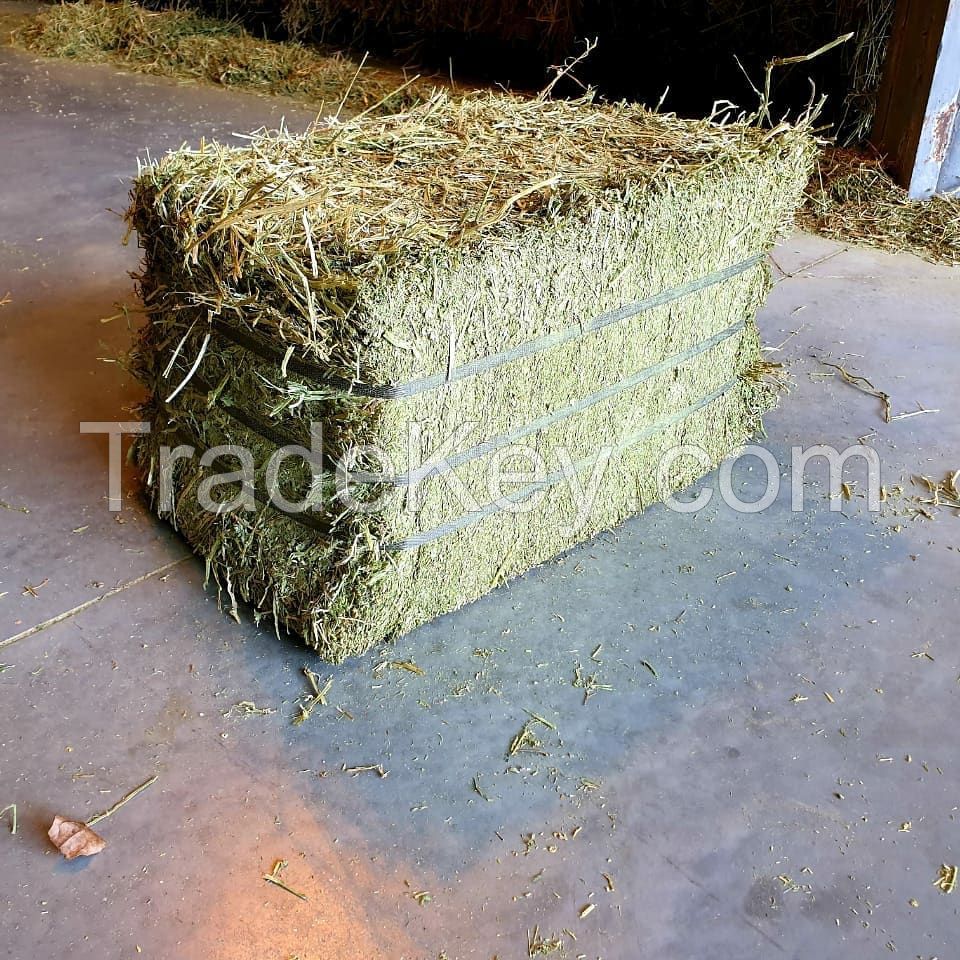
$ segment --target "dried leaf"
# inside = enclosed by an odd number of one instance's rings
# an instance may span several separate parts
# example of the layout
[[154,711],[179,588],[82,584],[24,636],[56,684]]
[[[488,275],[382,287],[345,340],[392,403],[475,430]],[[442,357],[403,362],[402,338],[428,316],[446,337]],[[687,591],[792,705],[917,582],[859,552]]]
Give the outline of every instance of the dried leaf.
[[100,853],[105,847],[107,842],[84,823],[67,819],[56,815],[47,835],[68,861],[80,856],[90,856]]

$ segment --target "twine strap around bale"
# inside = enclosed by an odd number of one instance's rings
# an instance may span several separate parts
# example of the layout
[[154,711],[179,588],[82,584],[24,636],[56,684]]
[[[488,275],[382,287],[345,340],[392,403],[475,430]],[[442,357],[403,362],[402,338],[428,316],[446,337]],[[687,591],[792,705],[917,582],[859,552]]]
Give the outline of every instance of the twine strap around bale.
[[[219,400],[210,402],[210,406],[217,405],[230,417],[238,422],[249,430],[278,447],[302,445],[301,438],[281,427],[243,409],[231,403]],[[210,395],[214,390],[214,386],[199,374],[195,374],[192,381],[198,393]]]
[[[478,511],[471,512],[433,528],[387,546],[388,552],[399,552],[418,548],[504,511],[509,505],[519,503],[538,492],[559,484],[569,477],[570,469],[554,471],[542,480],[529,485],[518,491],[486,505]],[[699,401],[656,421],[644,429],[629,436],[611,449],[611,455],[623,453],[631,447],[675,425],[694,413],[720,398],[736,385],[737,381],[733,380]],[[593,454],[572,464],[572,473],[579,473],[594,465],[603,452]]]
[[[212,326],[216,333],[267,360],[284,364],[286,369],[344,392],[385,399],[399,399],[420,394],[578,339],[610,325],[726,281],[756,266],[763,259],[760,254],[741,262],[600,315],[585,324],[572,327],[459,366],[452,366],[443,373],[397,385],[380,386],[354,382],[345,378],[331,377],[320,364],[294,356],[258,332],[229,325],[215,317]],[[459,452],[438,463],[429,463],[394,477],[360,472],[349,475],[352,482],[408,487],[434,476],[445,474],[477,458],[483,457],[636,387],[647,380],[678,367],[742,332],[746,323],[741,320],[705,340],[539,418]],[[484,507],[387,546],[387,551],[398,552],[417,548],[484,520],[539,492],[563,482],[571,468],[576,474],[594,465],[603,452],[595,453],[574,463],[570,469],[556,471],[537,482]],[[737,383],[735,379],[702,399],[658,420],[618,443],[610,452],[616,455],[676,424],[721,397]],[[277,447],[299,442],[290,432],[232,404],[220,403],[223,412]],[[307,512],[295,513],[284,510],[254,492],[256,506],[270,509],[318,533],[329,534],[329,526]],[[194,371],[194,386],[202,392],[210,392],[210,385]]]
[[324,365],[297,356],[288,356],[288,351],[261,333],[229,324],[218,318],[213,319],[212,328],[217,334],[269,361],[284,365],[284,369],[312,380],[320,385],[345,393],[380,399],[401,399],[418,395],[490,371],[513,361],[533,355],[579,339],[612,324],[620,322],[731,279],[757,265],[763,258],[763,254],[756,254],[743,261],[602,314],[583,324],[567,328],[429,376],[396,385],[369,384],[331,375]]
[[[501,499],[488,504],[479,510],[466,514],[426,531],[386,546],[387,552],[398,552],[415,549],[504,511],[507,504],[518,503],[540,491],[556,485],[568,478],[570,468],[553,472],[543,479]],[[642,430],[631,434],[611,449],[611,455],[618,455],[639,443],[681,422],[689,416],[719,399],[737,384],[737,380],[732,380],[702,399],[666,417],[661,418]],[[282,509],[253,490],[253,498],[258,508],[271,510],[317,533],[330,535],[329,524],[305,512],[294,513]],[[573,473],[579,473],[593,465],[603,453],[599,452],[571,464]],[[179,427],[173,431],[179,442],[190,445],[197,449],[197,444]],[[200,446],[201,456],[208,449]]]
[[[628,376],[593,393],[519,427],[486,440],[470,448],[451,455],[439,462],[427,463],[413,470],[393,476],[358,471],[348,474],[351,482],[369,485],[383,484],[398,487],[413,486],[433,476],[443,475],[473,460],[490,454],[591,408],[599,403],[610,400],[652,378],[674,369],[710,350],[743,331],[746,322],[740,321],[705,340]],[[281,428],[232,404],[220,403],[222,411],[245,427],[278,447],[293,445],[302,446],[302,440]],[[198,390],[208,392],[213,389],[201,376],[195,375],[193,381]]]
[[[328,519],[310,514],[305,510],[298,513],[281,510],[272,500],[263,496],[254,488],[249,491],[251,498],[257,507],[262,511],[269,509],[297,522],[314,532],[328,537],[332,528]],[[217,448],[207,446],[188,434],[186,430],[180,426],[172,427],[172,433],[178,444],[190,447],[193,452],[193,456],[199,455],[201,459],[212,449]],[[219,456],[232,456],[226,451]]]
[[452,455],[437,463],[427,463],[416,469],[394,477],[363,473],[351,474],[351,480],[367,484],[384,483],[400,487],[416,485],[432,476],[443,475],[470,461],[490,454],[591,408],[599,403],[610,400],[652,378],[676,368],[717,346],[742,331],[746,324],[742,320],[708,339],[597,391],[515,429],[496,436],[461,452]]

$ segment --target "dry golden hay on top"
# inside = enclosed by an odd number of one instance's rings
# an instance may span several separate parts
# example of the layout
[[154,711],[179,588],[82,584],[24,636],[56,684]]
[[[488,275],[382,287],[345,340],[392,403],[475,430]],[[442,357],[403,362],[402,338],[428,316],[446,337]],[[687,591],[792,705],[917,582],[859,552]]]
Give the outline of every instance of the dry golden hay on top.
[[[617,191],[661,189],[714,175],[733,178],[781,153],[783,143],[802,142],[807,149],[797,161],[805,165],[810,160],[809,137],[784,124],[776,130],[684,120],[627,104],[597,106],[587,101],[556,101],[486,94],[454,99],[438,92],[430,101],[405,113],[320,124],[301,136],[262,131],[241,149],[206,143],[199,151],[176,151],[142,171],[131,215],[161,217],[169,269],[230,297],[232,280],[255,273],[260,292],[279,289],[300,308],[257,318],[319,352],[317,324],[336,324],[353,309],[358,279],[379,280],[440,248],[461,250],[496,238],[504,243],[530,227],[554,226],[581,208],[623,202]],[[324,276],[324,316],[310,311],[302,287],[302,264],[316,258]]]
[[[810,170],[814,143],[804,130],[783,126],[771,131],[662,117],[635,106],[477,95],[456,102],[441,94],[401,115],[365,117],[316,127],[301,136],[261,132],[242,149],[211,145],[174,152],[140,170],[128,216],[145,251],[141,290],[149,318],[132,360],[152,394],[146,410],[155,428],[136,448],[157,506],[202,556],[227,597],[243,599],[334,661],[358,653],[466,602],[663,497],[655,469],[663,452],[679,442],[699,443],[714,464],[756,430],[774,395],[758,378],[759,343],[753,319],[769,285],[763,254],[790,222]],[[183,459],[164,476],[160,447],[188,444],[200,451],[240,443],[253,453],[255,499],[243,509],[217,514],[202,508],[217,460]],[[323,428],[312,470],[291,461],[269,466],[278,446],[294,441],[308,447],[313,423]],[[530,482],[490,484],[503,457],[536,461]],[[683,487],[704,471],[695,461],[681,460],[663,478],[669,490]],[[294,515],[267,502],[276,486],[308,509]],[[581,483],[596,482],[591,510],[578,497]],[[410,424],[416,424],[422,444],[411,446]]]

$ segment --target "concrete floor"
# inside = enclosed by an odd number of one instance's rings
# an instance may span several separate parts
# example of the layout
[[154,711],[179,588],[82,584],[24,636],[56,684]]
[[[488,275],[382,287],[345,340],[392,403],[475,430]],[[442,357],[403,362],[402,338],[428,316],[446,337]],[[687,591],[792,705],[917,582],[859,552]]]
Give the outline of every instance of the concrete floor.
[[[427,673],[375,669],[377,655],[334,669],[330,704],[300,726],[290,724],[310,656],[296,644],[221,615],[196,563],[182,543],[131,495],[119,516],[106,511],[106,440],[78,434],[79,420],[124,420],[139,393],[113,362],[130,337],[124,320],[101,323],[129,293],[138,251],[118,245],[127,183],[139,155],[280,121],[302,126],[309,114],[288,104],[119,74],[110,68],[44,63],[4,48],[0,53],[0,291],[13,301],[0,309],[0,641],[91,601],[63,621],[0,649],[0,805],[17,804],[17,835],[0,826],[0,954],[18,960],[156,957],[165,960],[522,959],[533,931],[563,938],[566,956],[593,958],[837,958],[958,956],[960,892],[945,896],[932,884],[940,865],[960,862],[960,755],[955,732],[960,679],[960,521],[945,510],[931,521],[869,516],[857,497],[836,514],[814,476],[803,514],[790,513],[788,485],[769,511],[745,517],[716,502],[695,518],[658,509],[401,640],[385,659],[414,659]],[[875,431],[887,486],[921,472],[938,478],[959,465],[960,278],[955,271],[797,235],[775,253],[783,276],[761,317],[765,335],[790,365],[795,387],[768,421],[768,447],[784,465],[793,444],[850,444]],[[110,845],[100,856],[67,864],[45,835],[54,813],[85,819],[155,773],[159,782],[98,827]],[[884,425],[878,403],[830,374],[811,354],[845,363],[891,393],[896,413],[923,404],[943,412]],[[545,716],[544,756],[504,757],[528,710]],[[571,682],[578,662],[612,686],[585,702]],[[306,902],[262,881],[277,859],[289,861],[283,878]],[[224,716],[241,700],[277,711],[241,719]],[[742,461],[736,483],[755,492],[761,471]],[[341,768],[382,763],[388,777]]]

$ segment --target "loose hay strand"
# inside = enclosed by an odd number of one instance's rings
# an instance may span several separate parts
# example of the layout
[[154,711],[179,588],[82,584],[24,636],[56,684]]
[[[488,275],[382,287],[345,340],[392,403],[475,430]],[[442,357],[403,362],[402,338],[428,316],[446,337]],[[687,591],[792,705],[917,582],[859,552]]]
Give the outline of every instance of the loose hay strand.
[[153,775],[144,782],[124,795],[122,798],[110,807],[86,821],[86,826],[91,827],[102,820],[111,816],[118,810],[152,785],[158,780],[158,775]]

